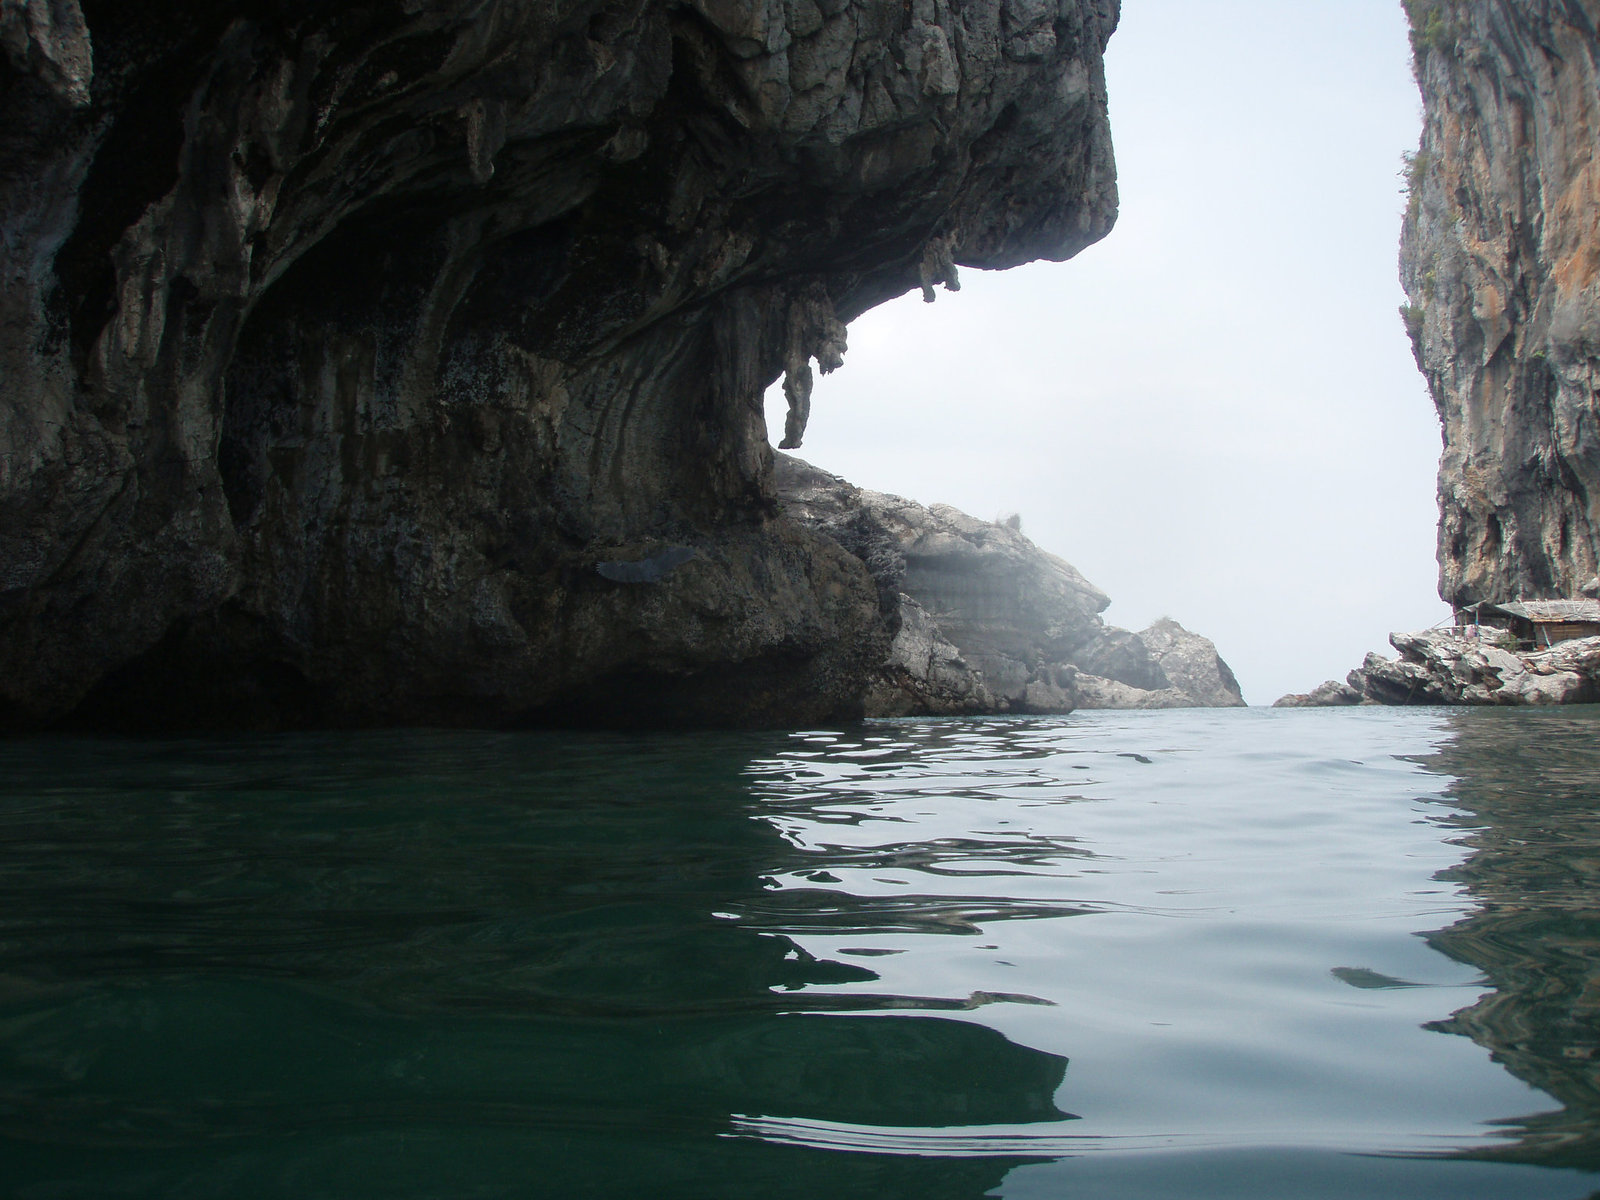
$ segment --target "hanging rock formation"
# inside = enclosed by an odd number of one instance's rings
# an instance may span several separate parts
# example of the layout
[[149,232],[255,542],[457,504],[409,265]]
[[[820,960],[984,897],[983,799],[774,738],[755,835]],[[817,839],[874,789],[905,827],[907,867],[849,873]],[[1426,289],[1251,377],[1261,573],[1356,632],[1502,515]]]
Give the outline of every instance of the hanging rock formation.
[[1117,19],[1117,0],[558,0],[166,0],[9,0],[0,7],[0,202],[6,234],[0,256],[0,729],[76,722],[144,726],[582,720],[788,721],[855,712],[891,636],[861,561],[776,511],[760,397],[781,370],[790,371],[791,444],[804,432],[810,364],[838,365],[845,322],[886,298],[978,268],[1070,256],[1108,231],[1116,204],[1101,55]]
[[980,520],[947,505],[929,506],[860,488],[791,456],[779,456],[776,477],[786,513],[836,542],[865,564],[877,586],[880,610],[894,636],[867,697],[867,713],[885,716],[1007,712],[1054,713],[1080,708],[1160,708],[1243,705],[1238,684],[1211,642],[1166,619],[1137,634],[1105,625],[1100,616],[1110,599],[1066,562],[1039,549],[1012,524]]
[[1600,590],[1595,570],[1600,550],[1600,154],[1600,5],[1593,0],[1405,0],[1426,118],[1421,146],[1410,166],[1411,193],[1402,242],[1402,277],[1409,299],[1404,315],[1443,426],[1444,450],[1439,473],[1440,594],[1450,603],[1562,597]]

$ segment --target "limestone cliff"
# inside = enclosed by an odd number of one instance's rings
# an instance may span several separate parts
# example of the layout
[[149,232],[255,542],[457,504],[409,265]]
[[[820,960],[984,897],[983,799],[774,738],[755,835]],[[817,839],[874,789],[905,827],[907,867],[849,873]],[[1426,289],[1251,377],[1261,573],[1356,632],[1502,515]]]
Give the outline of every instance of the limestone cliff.
[[1406,0],[1425,115],[1422,143],[1410,167],[1411,190],[1402,243],[1402,278],[1410,301],[1404,314],[1443,426],[1444,450],[1439,473],[1440,594],[1451,603],[1566,596],[1594,588],[1600,537],[1600,103],[1600,0]]
[[884,716],[1006,712],[1058,713],[1080,708],[1154,708],[1238,706],[1244,703],[1232,672],[1210,641],[1165,618],[1137,635],[1105,624],[1100,616],[1110,599],[1065,561],[1040,549],[1013,523],[983,521],[945,504],[927,505],[860,488],[791,456],[778,456],[778,491],[787,512],[802,524],[835,541],[865,564],[877,586],[880,610],[893,638],[866,698],[867,712]]
[[1118,17],[1113,0],[357,0],[21,0],[0,5],[0,221],[0,729],[73,719],[106,725],[537,721],[557,719],[804,720],[856,711],[889,634],[862,562],[777,511],[760,398],[786,370],[792,444],[804,432],[812,366],[837,367],[851,317],[911,287],[956,286],[956,264],[990,268],[1071,255],[1109,230],[1116,203],[1101,55]]

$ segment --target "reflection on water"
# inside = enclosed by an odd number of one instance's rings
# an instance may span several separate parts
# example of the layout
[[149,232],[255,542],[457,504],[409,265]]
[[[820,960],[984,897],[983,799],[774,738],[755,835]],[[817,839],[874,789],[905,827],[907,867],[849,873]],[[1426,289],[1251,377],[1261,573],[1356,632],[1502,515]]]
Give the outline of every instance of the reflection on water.
[[1502,1155],[1595,1169],[1600,1166],[1600,709],[1588,706],[1558,711],[1463,713],[1450,717],[1451,738],[1422,764],[1453,779],[1449,799],[1464,812],[1454,820],[1471,857],[1444,877],[1464,884],[1476,906],[1467,917],[1428,938],[1440,951],[1482,970],[1495,990],[1434,1028],[1470,1036],[1515,1075],[1554,1097],[1564,1108],[1511,1122],[1521,1141]]
[[832,1190],[978,1197],[1019,1160],[1004,1154],[954,1163],[866,1156],[822,1156],[725,1137],[744,1115],[878,1127],[1005,1126],[1066,1119],[1053,1103],[1065,1060],[1015,1044],[989,1028],[921,1011],[968,1008],[970,997],[877,997],[842,1005],[804,986],[876,979],[864,961],[820,960],[784,934],[728,914],[764,908],[766,879],[805,869],[806,859],[752,812],[745,764],[773,748],[759,738],[662,739],[511,737],[454,734],[268,739],[223,744],[15,743],[0,748],[8,786],[0,812],[0,1132],[10,1196],[497,1195],[828,1194]]
[[[1398,1198],[1529,1195],[1521,1167],[1372,1156],[1543,1149],[1564,1135],[1561,1163],[1584,1165],[1595,1123],[1586,804],[1594,765],[1583,716],[1361,712],[1097,714],[1063,720],[891,722],[790,734],[654,737],[405,733],[154,743],[73,740],[0,742],[0,1196],[12,1197],[739,1197],[1226,1196],[1333,1197],[1374,1189]],[[1568,1106],[1508,1131],[1492,1122],[1551,1106],[1520,1077]],[[1518,720],[1558,748],[1541,756]]]

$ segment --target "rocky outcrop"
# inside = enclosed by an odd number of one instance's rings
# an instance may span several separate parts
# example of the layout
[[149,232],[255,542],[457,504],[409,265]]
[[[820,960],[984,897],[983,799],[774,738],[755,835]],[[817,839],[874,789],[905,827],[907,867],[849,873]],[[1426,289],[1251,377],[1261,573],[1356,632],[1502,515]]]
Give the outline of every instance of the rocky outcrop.
[[1285,696],[1274,704],[1278,707],[1308,707],[1359,704],[1410,705],[1485,705],[1518,706],[1584,703],[1600,700],[1600,638],[1572,639],[1538,651],[1518,651],[1487,637],[1464,636],[1453,630],[1431,630],[1418,633],[1394,633],[1390,639],[1399,656],[1391,660],[1369,652],[1362,666],[1351,672],[1343,684],[1331,680],[1310,693]]
[[1079,707],[1090,709],[1142,709],[1244,706],[1244,701],[1235,676],[1209,639],[1191,632],[1169,618],[1163,618],[1138,634],[1105,626],[1096,640],[1077,656],[1078,673],[1075,683]]
[[1181,692],[1199,707],[1229,707],[1243,704],[1240,687],[1230,667],[1218,654],[1215,646],[1209,639],[1191,632],[1170,618],[1162,618],[1136,635],[1173,688]]
[[1600,542],[1600,182],[1600,34],[1600,6],[1592,0],[1405,0],[1426,118],[1420,147],[1410,165],[1410,202],[1404,225],[1401,267],[1409,302],[1403,312],[1442,423],[1444,447],[1439,474],[1440,595],[1453,604],[1594,593]]
[[786,370],[792,444],[804,433],[812,369],[838,366],[851,317],[911,287],[956,286],[956,264],[988,268],[1071,255],[1109,230],[1116,204],[1101,55],[1118,17],[1115,0],[754,1],[361,0],[329,6],[302,0],[10,0],[1,7],[0,273],[0,729],[76,720],[100,724],[495,723],[576,719],[787,721],[855,712],[888,642],[873,581],[858,559],[777,511],[760,398]]
[[862,489],[791,456],[779,456],[777,478],[784,511],[802,524],[832,539],[866,565],[877,586],[880,611],[893,640],[867,697],[867,711],[875,716],[1002,712],[1055,713],[1080,708],[1158,708],[1243,705],[1237,682],[1210,642],[1165,618],[1138,635],[1105,625],[1100,616],[1110,599],[1066,562],[1037,548],[1014,523],[982,521],[945,504],[929,506]]

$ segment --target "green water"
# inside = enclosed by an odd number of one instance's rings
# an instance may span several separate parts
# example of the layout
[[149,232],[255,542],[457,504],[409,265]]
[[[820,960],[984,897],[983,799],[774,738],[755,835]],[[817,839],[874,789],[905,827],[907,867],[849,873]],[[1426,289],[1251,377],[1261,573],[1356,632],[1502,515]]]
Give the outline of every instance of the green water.
[[0,743],[0,1192],[5,1197],[1345,1197],[1590,1197],[1600,1186],[1600,758],[1600,712],[1250,711],[1075,715],[1057,719],[870,723],[842,730],[695,736],[395,733],[159,742],[35,740]]

